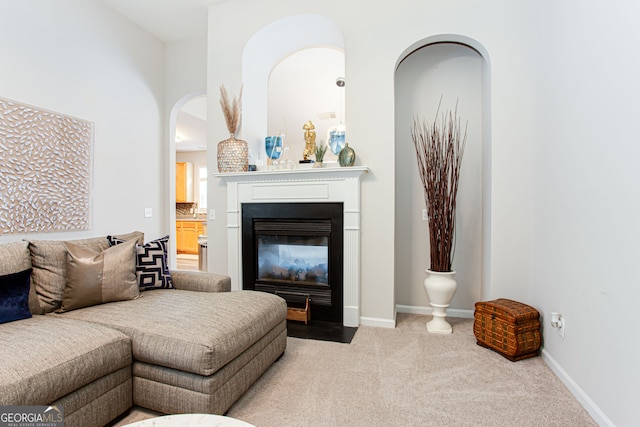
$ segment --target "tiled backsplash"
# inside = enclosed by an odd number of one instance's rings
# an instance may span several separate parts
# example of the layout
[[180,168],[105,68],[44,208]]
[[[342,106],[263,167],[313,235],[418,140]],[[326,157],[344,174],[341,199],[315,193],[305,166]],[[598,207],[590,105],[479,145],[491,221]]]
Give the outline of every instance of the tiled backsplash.
[[176,216],[189,216],[194,214],[194,212],[197,212],[197,207],[198,207],[197,203],[176,203]]

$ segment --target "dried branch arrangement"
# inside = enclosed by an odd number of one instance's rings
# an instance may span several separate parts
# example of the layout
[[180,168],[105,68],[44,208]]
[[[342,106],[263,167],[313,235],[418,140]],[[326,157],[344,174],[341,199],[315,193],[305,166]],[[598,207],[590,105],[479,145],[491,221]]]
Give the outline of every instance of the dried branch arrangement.
[[414,119],[411,131],[412,137],[416,151],[418,167],[424,190],[427,207],[431,263],[430,270],[440,272],[450,272],[455,248],[455,220],[457,195],[461,162],[466,143],[467,127],[461,135],[460,120],[457,116],[457,103],[455,110],[444,113],[440,116],[440,104],[436,113],[433,123],[429,123],[425,120]]
[[230,100],[226,89],[223,84],[220,88],[220,95],[221,93],[220,103],[229,133],[235,136],[239,129],[240,123],[241,108],[242,88],[241,86],[239,97]]

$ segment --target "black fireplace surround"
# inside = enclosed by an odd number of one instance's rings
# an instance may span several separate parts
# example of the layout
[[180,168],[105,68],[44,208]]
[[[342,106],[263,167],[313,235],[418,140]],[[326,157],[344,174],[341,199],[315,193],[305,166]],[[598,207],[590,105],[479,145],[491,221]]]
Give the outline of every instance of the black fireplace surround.
[[242,212],[242,255],[243,289],[263,291],[276,294],[285,299],[290,307],[303,307],[308,296],[310,300],[312,320],[343,323],[343,203],[244,203],[241,208]]

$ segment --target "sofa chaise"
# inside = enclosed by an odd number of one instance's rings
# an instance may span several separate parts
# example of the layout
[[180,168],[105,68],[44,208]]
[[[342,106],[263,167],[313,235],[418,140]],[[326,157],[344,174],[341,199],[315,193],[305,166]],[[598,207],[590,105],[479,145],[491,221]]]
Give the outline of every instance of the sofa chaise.
[[101,426],[109,423],[134,405],[165,413],[224,413],[286,349],[286,302],[275,295],[251,291],[230,291],[230,277],[216,274],[141,267],[147,254],[151,264],[161,261],[166,264],[166,245],[163,259],[153,254],[153,245],[143,244],[143,233],[135,232],[113,238],[100,237],[67,242],[46,240],[0,244],[0,303],[0,309],[10,314],[17,304],[28,305],[24,318],[0,323],[0,405],[54,405],[64,408],[65,426]]

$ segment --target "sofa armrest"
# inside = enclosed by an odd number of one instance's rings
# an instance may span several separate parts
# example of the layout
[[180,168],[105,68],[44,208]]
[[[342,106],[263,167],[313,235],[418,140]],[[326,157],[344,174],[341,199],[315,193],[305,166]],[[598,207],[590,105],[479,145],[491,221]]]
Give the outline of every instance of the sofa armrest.
[[176,289],[202,292],[229,292],[231,289],[231,284],[230,277],[225,275],[213,273],[195,271],[171,270],[171,275],[174,286]]

